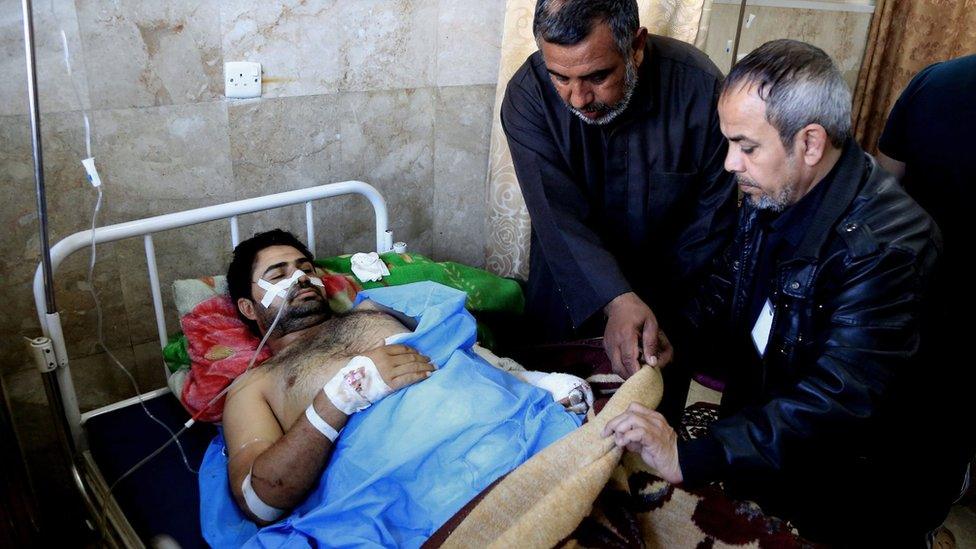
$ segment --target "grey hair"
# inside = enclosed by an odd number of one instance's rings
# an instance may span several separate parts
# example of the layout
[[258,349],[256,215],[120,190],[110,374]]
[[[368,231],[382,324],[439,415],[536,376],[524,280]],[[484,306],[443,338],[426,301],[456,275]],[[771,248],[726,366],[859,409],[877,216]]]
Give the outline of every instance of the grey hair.
[[754,84],[759,96],[766,104],[766,119],[778,132],[785,147],[791,148],[798,132],[808,124],[819,124],[824,128],[833,146],[840,148],[851,134],[851,92],[836,65],[824,51],[812,45],[794,40],[782,39],[768,42],[754,50],[734,66],[723,83],[722,94]]
[[560,45],[574,45],[584,40],[591,32],[596,23],[601,22],[608,24],[617,50],[626,57],[631,53],[634,37],[639,26],[638,6],[636,0],[538,0],[533,23],[533,33],[540,48],[543,41]]

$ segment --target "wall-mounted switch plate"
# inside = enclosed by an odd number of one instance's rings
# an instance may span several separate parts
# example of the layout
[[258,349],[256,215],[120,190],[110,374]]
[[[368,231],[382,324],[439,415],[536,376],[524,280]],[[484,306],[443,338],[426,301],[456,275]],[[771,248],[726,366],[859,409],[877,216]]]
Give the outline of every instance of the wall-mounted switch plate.
[[261,73],[261,64],[254,62],[226,62],[224,74],[225,78],[225,96],[229,98],[256,98],[261,96],[261,88],[262,82]]

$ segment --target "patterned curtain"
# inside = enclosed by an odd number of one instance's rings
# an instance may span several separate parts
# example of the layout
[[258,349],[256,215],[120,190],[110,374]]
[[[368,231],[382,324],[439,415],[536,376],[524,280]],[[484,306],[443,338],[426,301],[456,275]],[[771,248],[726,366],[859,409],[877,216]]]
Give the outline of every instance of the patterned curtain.
[[[487,269],[500,275],[527,278],[529,262],[530,221],[515,174],[506,139],[499,120],[500,106],[508,81],[529,55],[537,49],[532,32],[532,22],[536,0],[508,0],[505,19],[490,146],[490,162],[488,174],[488,197],[489,211],[487,223],[488,236],[486,250]],[[707,34],[707,21],[713,0],[638,0],[641,22],[652,33],[674,37],[702,48]]]
[[877,153],[877,143],[891,109],[905,87],[914,75],[930,64],[976,52],[976,0],[877,0],[875,12],[868,38],[868,42],[854,97],[853,112],[855,137],[867,151]]

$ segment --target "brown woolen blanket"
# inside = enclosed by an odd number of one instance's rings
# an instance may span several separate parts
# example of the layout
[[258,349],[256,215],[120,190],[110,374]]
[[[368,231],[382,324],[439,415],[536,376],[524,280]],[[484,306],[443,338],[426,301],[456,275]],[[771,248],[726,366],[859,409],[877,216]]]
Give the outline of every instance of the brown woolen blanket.
[[441,532],[430,541],[435,544],[443,540],[441,547],[552,547],[568,537],[590,513],[595,502],[620,462],[622,451],[613,444],[612,438],[602,437],[602,431],[607,422],[621,413],[634,401],[653,409],[660,402],[663,386],[660,374],[655,368],[645,367],[626,381],[597,415],[593,416],[581,427],[538,454],[493,485],[450,532]]

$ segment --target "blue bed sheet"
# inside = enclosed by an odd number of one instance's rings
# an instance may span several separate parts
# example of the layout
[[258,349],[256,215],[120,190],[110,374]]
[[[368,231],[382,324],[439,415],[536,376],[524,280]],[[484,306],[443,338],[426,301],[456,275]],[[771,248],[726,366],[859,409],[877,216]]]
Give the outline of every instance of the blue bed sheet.
[[201,524],[205,539],[215,547],[268,547],[297,546],[362,547],[385,546],[418,547],[481,490],[581,424],[581,417],[568,413],[546,393],[490,366],[472,351],[477,323],[464,308],[464,293],[430,281],[361,292],[356,303],[368,298],[419,320],[415,331],[394,338],[429,356],[439,369],[429,379],[397,392],[350,418],[335,447],[330,463],[306,501],[286,518],[260,530],[238,511],[228,487],[223,438],[219,434],[209,447],[200,470]]

